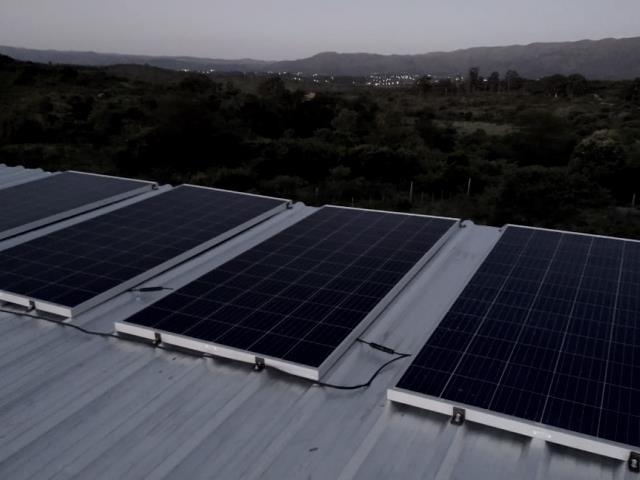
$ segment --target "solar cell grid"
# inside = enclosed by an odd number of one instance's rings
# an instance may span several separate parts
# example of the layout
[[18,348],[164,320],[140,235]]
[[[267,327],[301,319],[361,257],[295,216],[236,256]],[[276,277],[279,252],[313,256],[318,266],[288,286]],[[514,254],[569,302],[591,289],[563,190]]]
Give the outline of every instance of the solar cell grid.
[[80,213],[151,189],[152,183],[112,177],[72,172],[63,172],[0,190],[0,238],[17,234],[40,225],[30,225],[36,222],[43,222],[49,218],[53,221]]
[[523,228],[509,227],[399,382],[396,388],[446,400],[454,404],[468,405],[628,445],[640,446],[640,330],[637,294],[640,283],[640,242]]
[[285,206],[286,201],[189,186],[181,186],[131,205],[54,232],[0,252],[0,290],[54,304],[73,308],[124,283],[145,275],[169,261],[211,242],[222,235],[228,235],[248,222],[255,222],[261,216],[273,214],[274,209]]
[[454,224],[453,220],[333,207],[325,207],[196,280],[130,318],[126,322],[176,334],[313,367],[319,367]]

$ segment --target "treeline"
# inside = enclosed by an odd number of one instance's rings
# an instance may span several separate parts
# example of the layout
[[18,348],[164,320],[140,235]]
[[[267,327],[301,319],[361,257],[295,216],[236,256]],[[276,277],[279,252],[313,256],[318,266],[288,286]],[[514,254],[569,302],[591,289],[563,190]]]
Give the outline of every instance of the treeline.
[[465,95],[484,92],[493,93],[515,92],[569,98],[593,94],[604,89],[609,90],[613,87],[616,91],[618,97],[623,100],[637,101],[640,91],[640,79],[630,82],[589,81],[582,74],[563,75],[557,74],[534,80],[521,77],[516,70],[507,70],[503,77],[499,72],[495,71],[486,77],[481,75],[479,67],[473,67],[469,71],[467,76],[460,75],[446,78],[434,78],[427,74],[416,81],[417,90],[425,94],[436,92],[445,95]]
[[78,169],[178,183],[187,182],[288,197],[314,205],[332,203],[458,216],[497,226],[508,222],[640,237],[640,218],[633,202],[640,189],[640,82],[589,82],[581,89],[577,77],[553,77],[539,81],[525,80],[514,72],[503,78],[482,78],[479,71],[462,80],[466,86],[455,90],[422,78],[415,87],[402,90],[347,89],[343,91],[293,90],[278,77],[266,78],[256,87],[203,75],[174,73],[170,81],[148,82],[129,76],[114,76],[99,68],[77,68],[20,63],[0,57],[0,162],[54,170]]

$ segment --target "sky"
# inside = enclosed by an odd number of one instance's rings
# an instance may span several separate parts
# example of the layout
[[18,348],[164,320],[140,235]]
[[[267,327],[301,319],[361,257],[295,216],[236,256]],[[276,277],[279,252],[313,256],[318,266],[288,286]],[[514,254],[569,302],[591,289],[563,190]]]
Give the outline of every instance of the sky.
[[481,46],[493,46],[541,42],[640,36],[640,0],[319,0],[0,0],[0,44],[30,48],[160,55],[186,55],[217,58],[250,58],[273,60],[302,58],[324,51],[414,54]]

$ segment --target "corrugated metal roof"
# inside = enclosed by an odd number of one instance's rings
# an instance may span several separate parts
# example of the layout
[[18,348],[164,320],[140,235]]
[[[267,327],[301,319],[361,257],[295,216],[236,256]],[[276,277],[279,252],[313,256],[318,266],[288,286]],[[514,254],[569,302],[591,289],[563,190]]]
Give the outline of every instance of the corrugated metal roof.
[[[431,478],[578,478],[582,479],[637,478],[624,463],[469,423],[454,427],[445,416],[388,403],[385,391],[398,380],[410,360],[397,362],[384,371],[369,389],[353,391],[330,390],[272,370],[254,372],[250,365],[230,361],[196,358],[121,340],[91,336],[68,328],[19,315],[0,313],[0,478],[224,478],[310,479]],[[497,229],[466,224],[362,336],[402,351],[417,352],[500,234]],[[294,209],[155,279],[150,285],[178,286],[283,228],[310,209],[299,204]],[[329,383],[359,384],[389,357],[360,343],[354,344],[323,379]],[[127,293],[76,318],[73,323],[93,330],[112,331],[114,322],[145,306],[157,293],[141,294]]]
[[11,167],[0,163],[0,188],[4,188],[40,178],[42,178],[50,174],[39,169],[28,169],[18,166]]

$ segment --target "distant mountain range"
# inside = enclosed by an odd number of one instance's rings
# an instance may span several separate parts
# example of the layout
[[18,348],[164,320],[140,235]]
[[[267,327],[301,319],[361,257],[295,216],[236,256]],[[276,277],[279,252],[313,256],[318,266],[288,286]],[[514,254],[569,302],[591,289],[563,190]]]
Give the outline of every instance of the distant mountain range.
[[127,64],[145,64],[157,67],[176,70],[186,69],[191,70],[205,70],[214,69],[222,71],[262,71],[263,67],[273,62],[248,59],[231,60],[203,58],[184,56],[154,56],[102,53],[87,51],[67,51],[30,49],[7,46],[0,46],[0,54],[7,55],[17,60],[46,63],[80,65],[89,66],[105,66]]
[[376,73],[430,74],[439,77],[464,73],[471,67],[479,67],[482,74],[487,75],[493,71],[498,71],[503,74],[508,70],[516,70],[524,77],[537,78],[558,73],[565,74],[580,73],[591,79],[628,79],[640,77],[640,37],[621,39],[586,40],[574,42],[544,43],[498,47],[481,47],[445,52],[437,52],[415,55],[384,55],[364,53],[347,53],[325,52],[303,59],[288,61],[265,61],[249,59],[228,60],[179,56],[149,56],[49,50],[38,50],[0,46],[0,53],[19,60],[49,63],[104,66],[118,64],[145,64],[163,68],[174,69],[256,72],[301,72],[305,74],[360,76]]

